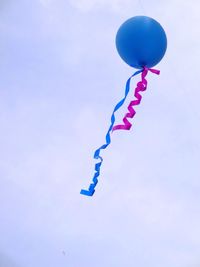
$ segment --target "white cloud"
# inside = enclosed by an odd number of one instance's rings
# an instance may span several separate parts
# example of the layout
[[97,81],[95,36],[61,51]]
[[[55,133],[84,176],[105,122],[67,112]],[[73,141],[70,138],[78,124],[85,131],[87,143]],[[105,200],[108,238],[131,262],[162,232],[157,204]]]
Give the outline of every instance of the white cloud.
[[44,7],[48,7],[49,6],[54,2],[56,1],[54,0],[39,0],[39,1]]
[[127,0],[126,1],[122,0],[109,0],[111,1],[103,0],[70,0],[70,4],[74,7],[78,9],[83,12],[90,11],[93,9],[103,8],[107,8],[115,12],[122,12],[123,9],[127,9],[128,6],[132,5],[132,7],[139,5],[137,0],[133,1]]

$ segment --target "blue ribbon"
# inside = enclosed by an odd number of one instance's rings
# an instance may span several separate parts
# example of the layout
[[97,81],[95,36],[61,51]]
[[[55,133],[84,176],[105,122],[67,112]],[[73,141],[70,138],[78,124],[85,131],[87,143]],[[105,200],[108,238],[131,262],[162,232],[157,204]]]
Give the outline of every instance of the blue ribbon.
[[111,142],[111,138],[110,134],[112,130],[113,126],[115,122],[115,112],[122,106],[125,101],[128,94],[130,90],[130,84],[132,77],[137,75],[142,72],[142,70],[138,70],[140,71],[137,71],[127,80],[125,90],[125,95],[123,99],[119,101],[115,107],[111,116],[111,123],[106,135],[105,139],[106,141],[106,143],[104,144],[95,151],[94,155],[94,159],[100,160],[100,162],[96,163],[95,166],[95,172],[93,177],[92,182],[87,190],[82,189],[79,193],[87,196],[91,196],[94,194],[96,185],[97,185],[98,181],[97,177],[100,175],[100,170],[103,160],[104,159],[100,156],[100,152],[101,150],[106,148]]

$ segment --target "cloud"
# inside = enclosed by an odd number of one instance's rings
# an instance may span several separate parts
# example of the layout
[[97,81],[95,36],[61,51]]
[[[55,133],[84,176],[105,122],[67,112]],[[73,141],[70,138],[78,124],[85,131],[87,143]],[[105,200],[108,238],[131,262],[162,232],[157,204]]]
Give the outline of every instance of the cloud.
[[53,5],[54,4],[56,4],[54,3],[59,1],[51,0],[38,0],[39,2],[42,6],[47,8]]
[[106,9],[111,10],[114,12],[119,12],[131,5],[133,7],[138,5],[138,1],[134,1],[126,0],[128,1],[118,0],[109,0],[111,1],[103,0],[70,0],[70,4],[74,7],[78,9],[83,12],[85,12],[101,8],[102,9]]

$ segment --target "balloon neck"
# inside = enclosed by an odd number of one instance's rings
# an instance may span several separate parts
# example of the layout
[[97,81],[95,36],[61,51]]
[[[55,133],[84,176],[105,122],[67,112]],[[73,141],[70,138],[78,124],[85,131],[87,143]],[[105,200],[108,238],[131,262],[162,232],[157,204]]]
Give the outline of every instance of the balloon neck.
[[144,66],[143,69],[143,71],[148,71],[148,67]]
[[[160,73],[160,70],[158,70],[146,67],[143,67],[142,72],[142,73],[147,74],[148,72],[149,71],[157,75],[161,74]],[[146,75],[145,74],[145,76],[146,76]]]

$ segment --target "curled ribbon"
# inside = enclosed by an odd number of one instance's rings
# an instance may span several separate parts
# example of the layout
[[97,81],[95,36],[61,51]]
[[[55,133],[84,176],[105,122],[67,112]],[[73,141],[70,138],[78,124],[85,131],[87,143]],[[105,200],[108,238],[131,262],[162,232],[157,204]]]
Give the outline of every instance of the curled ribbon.
[[[80,193],[87,196],[91,196],[95,193],[95,188],[98,182],[98,178],[100,174],[100,170],[103,160],[103,159],[100,155],[101,150],[107,148],[107,147],[111,142],[111,138],[110,133],[113,131],[121,129],[128,130],[130,129],[132,125],[128,120],[128,118],[133,118],[136,113],[136,112],[133,107],[140,104],[142,97],[139,92],[144,91],[146,90],[147,86],[147,81],[145,78],[148,72],[149,71],[153,73],[158,74],[161,72],[158,70],[147,68],[146,67],[142,69],[144,70],[140,70],[136,72],[127,80],[125,90],[125,94],[123,99],[119,101],[115,107],[111,116],[111,123],[106,135],[105,139],[107,143],[104,144],[95,151],[94,155],[94,159],[100,160],[99,162],[95,164],[95,172],[93,177],[92,182],[89,187],[88,190],[82,189]],[[115,122],[115,112],[122,106],[125,101],[130,90],[130,84],[132,77],[137,75],[137,74],[141,73],[141,81],[137,83],[137,87],[136,87],[134,95],[137,99],[138,100],[135,100],[131,101],[128,107],[129,113],[126,113],[126,114],[123,119],[124,124],[122,125],[117,125],[113,127],[113,126]]]
[[115,125],[112,130],[112,131],[119,130],[131,130],[129,129],[133,126],[132,125],[129,121],[128,118],[132,118],[135,116],[136,112],[133,106],[136,106],[140,104],[142,97],[140,93],[141,92],[146,90],[147,88],[147,80],[144,78],[147,76],[148,72],[149,71],[155,74],[159,75],[161,71],[157,70],[148,68],[144,68],[141,74],[141,81],[137,82],[137,88],[136,86],[134,95],[136,99],[137,100],[133,100],[129,103],[128,108],[129,113],[126,113],[123,119],[124,124]]
[[125,90],[125,94],[123,99],[119,101],[115,107],[111,116],[111,123],[108,130],[105,138],[106,142],[105,144],[104,144],[95,151],[94,155],[94,159],[100,160],[99,162],[95,164],[95,172],[93,177],[92,182],[89,187],[88,190],[82,189],[80,193],[81,194],[88,196],[92,196],[94,194],[96,185],[97,185],[98,181],[98,177],[100,174],[100,170],[103,160],[103,159],[100,155],[101,150],[106,148],[111,142],[111,138],[110,134],[113,128],[113,126],[115,122],[115,112],[122,106],[125,101],[128,94],[130,90],[130,83],[132,78],[142,72],[142,70],[138,70],[140,71],[137,71],[127,80]]

